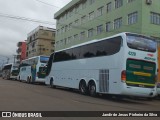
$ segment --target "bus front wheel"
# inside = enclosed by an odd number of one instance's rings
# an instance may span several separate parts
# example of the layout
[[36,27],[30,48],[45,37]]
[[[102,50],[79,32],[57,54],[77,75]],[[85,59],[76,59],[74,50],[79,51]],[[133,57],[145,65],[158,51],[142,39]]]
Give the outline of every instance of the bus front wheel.
[[89,85],[89,92],[90,96],[95,97],[96,97],[97,93],[96,95],[96,86],[94,82],[90,82]]

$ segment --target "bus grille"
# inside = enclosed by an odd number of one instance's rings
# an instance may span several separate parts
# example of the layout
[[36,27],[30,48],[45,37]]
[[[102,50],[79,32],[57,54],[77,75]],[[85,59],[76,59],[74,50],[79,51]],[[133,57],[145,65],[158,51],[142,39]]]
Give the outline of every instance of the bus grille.
[[106,92],[104,93],[109,92],[109,70],[107,69],[103,69],[99,70],[99,91],[103,93]]

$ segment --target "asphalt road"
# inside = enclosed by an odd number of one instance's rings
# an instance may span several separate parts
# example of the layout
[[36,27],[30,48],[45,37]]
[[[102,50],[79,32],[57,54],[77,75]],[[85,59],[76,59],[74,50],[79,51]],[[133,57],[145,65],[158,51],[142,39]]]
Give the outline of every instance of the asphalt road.
[[[106,96],[100,96],[96,98],[79,94],[79,92],[77,91],[72,91],[65,89],[58,88],[54,89],[53,89],[48,86],[36,84],[36,85],[29,84],[13,80],[4,80],[0,77],[0,111],[160,111],[160,101],[159,99],[155,99],[151,101],[143,99],[126,99],[120,100]],[[105,119],[103,120],[110,119],[117,119],[112,117],[108,118],[90,118],[92,117],[84,118],[72,118],[59,117],[57,118],[41,118],[42,120],[49,119],[54,120],[52,119],[64,120],[68,119],[69,120],[75,120],[81,119],[94,120]],[[138,118],[136,117],[137,120],[147,119],[149,120],[152,118],[146,117],[142,117]],[[131,117],[126,117],[122,120],[127,119],[131,119]],[[155,117],[151,119],[160,119],[156,117]],[[122,118],[123,117],[118,117],[118,119],[122,119]],[[19,119],[23,119],[21,118],[15,118],[16,120]],[[0,118],[1,119],[6,119],[4,118]]]

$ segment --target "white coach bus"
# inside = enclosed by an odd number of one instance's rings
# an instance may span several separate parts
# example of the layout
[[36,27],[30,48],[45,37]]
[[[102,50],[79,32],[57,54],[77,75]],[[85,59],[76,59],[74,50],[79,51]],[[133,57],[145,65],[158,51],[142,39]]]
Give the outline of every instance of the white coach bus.
[[133,96],[138,96],[150,98],[154,97],[157,94],[156,89],[157,62],[157,47],[155,40],[149,37],[144,36],[133,33],[128,33],[124,32],[126,33],[121,33],[110,37],[97,40],[93,40],[88,42],[55,52],[55,53],[51,54],[47,67],[47,75],[46,84],[52,86],[59,86],[71,88],[78,89],[80,90],[82,94],[89,94],[94,97],[97,93],[106,94],[122,95]]
[[45,68],[47,61],[48,63],[49,57],[45,56],[34,56],[36,57],[32,57],[28,59],[22,61],[22,63],[20,65],[19,71],[18,80],[28,82],[26,83],[31,83],[40,82],[45,83],[46,71],[46,66]]
[[5,79],[16,79],[19,71],[18,70],[18,65],[17,65],[13,63],[8,63],[10,64],[5,64],[2,70],[2,78]]

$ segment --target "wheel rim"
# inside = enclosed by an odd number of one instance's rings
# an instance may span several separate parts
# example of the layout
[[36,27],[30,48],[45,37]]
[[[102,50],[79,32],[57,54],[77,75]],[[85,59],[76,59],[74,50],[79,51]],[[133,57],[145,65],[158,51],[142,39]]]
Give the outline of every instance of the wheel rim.
[[85,88],[84,84],[81,84],[80,91],[81,89],[81,93],[85,93]]
[[83,82],[81,82],[80,86],[80,90],[82,94],[86,94],[86,84]]
[[91,84],[90,89],[90,95],[94,95],[96,91],[96,86],[93,84]]

